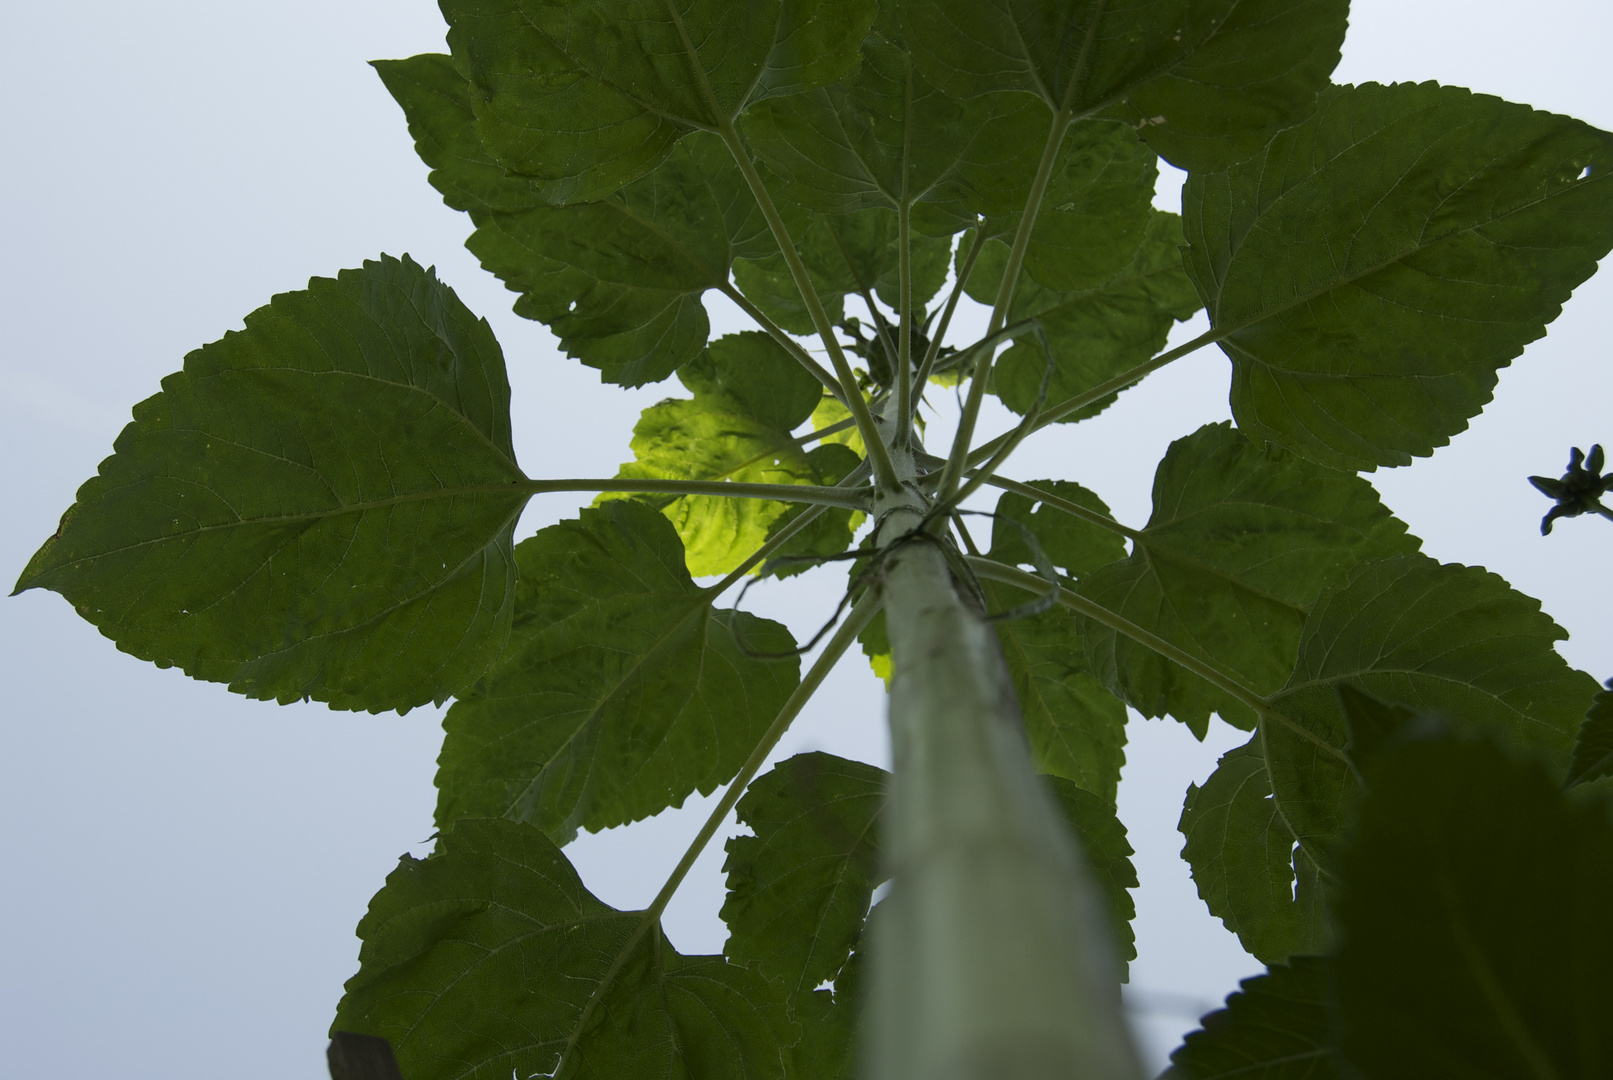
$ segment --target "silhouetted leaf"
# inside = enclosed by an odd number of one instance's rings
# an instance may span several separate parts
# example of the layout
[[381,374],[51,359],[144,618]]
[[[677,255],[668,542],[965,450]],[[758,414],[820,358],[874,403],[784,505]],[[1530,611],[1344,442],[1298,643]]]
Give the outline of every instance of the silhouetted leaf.
[[1126,830],[1116,813],[1113,802],[1058,776],[1043,776],[1044,780],[1078,836],[1081,848],[1110,912],[1123,974],[1129,962],[1137,957],[1131,921],[1135,916],[1135,904],[1128,890],[1138,887],[1138,878],[1130,858],[1134,851],[1127,838]]
[[1368,85],[1327,90],[1315,117],[1276,136],[1265,150],[1221,173],[1193,173],[1183,190],[1189,268],[1233,366],[1232,407],[1241,429],[1331,466],[1353,470],[1404,464],[1447,443],[1490,399],[1498,371],[1538,336],[1613,243],[1613,202],[1605,195],[1613,161],[1613,136],[1573,120],[1437,84]]
[[781,988],[754,972],[712,956],[682,956],[653,924],[635,941],[646,914],[613,910],[588,892],[561,851],[539,831],[515,822],[471,819],[460,822],[440,837],[436,853],[421,861],[405,856],[360,923],[360,971],[349,980],[333,1028],[387,1037],[395,1050],[401,1073],[411,1080],[507,1080],[511,1075],[603,1080],[689,1076],[783,1080],[783,1051],[799,1034],[788,1019]]
[[1241,991],[1228,996],[1225,1009],[1210,1013],[1201,1019],[1202,1029],[1187,1035],[1182,1046],[1171,1054],[1172,1065],[1159,1080],[1339,1080],[1338,1060],[1328,1008],[1329,965],[1321,957],[1295,957],[1290,966],[1274,966],[1266,973],[1240,982]]
[[164,379],[163,391],[135,407],[133,421],[22,575],[17,587],[56,590],[126,652],[253,697],[289,702],[307,696],[343,709],[400,710],[445,698],[474,681],[504,646],[513,605],[512,528],[526,500],[510,441],[509,394],[502,354],[490,330],[426,269],[385,256],[333,279],[314,278],[305,291],[281,294],[246,318],[244,328],[187,355],[184,370]]
[[1579,731],[1567,780],[1569,786],[1593,781],[1613,775],[1613,690],[1601,690],[1596,694]]
[[437,779],[439,829],[462,817],[505,817],[531,823],[563,843],[580,827],[596,830],[635,821],[681,803],[692,792],[708,793],[735,774],[798,682],[799,661],[757,659],[743,653],[735,631],[752,651],[784,652],[795,646],[785,627],[747,614],[712,610],[714,595],[693,585],[675,532],[664,518],[640,502],[624,500],[581,511],[579,519],[548,527],[516,547],[520,579],[516,620],[508,650],[487,677],[448,711]]

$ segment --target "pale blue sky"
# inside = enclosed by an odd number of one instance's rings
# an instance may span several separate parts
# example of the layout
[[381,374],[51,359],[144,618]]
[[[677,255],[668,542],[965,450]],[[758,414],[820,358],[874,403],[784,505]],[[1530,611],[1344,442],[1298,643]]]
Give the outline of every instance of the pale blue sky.
[[[428,188],[399,113],[364,61],[441,49],[442,25],[433,4],[416,0],[28,4],[0,3],[0,253],[0,443],[8,466],[0,565],[14,576],[105,453],[128,414],[192,348],[218,337],[270,296],[386,251],[431,263],[498,332],[511,366],[519,457],[532,475],[611,475],[638,411],[676,387],[623,392],[557,355],[545,330],[509,314],[509,296],[461,247],[468,225]],[[429,836],[438,721],[432,710],[376,717],[251,702],[124,656],[53,595],[37,592],[0,602],[0,824],[0,1037],[7,1076],[187,1080],[323,1077],[324,1029],[357,953],[353,926],[394,860]],[[1554,327],[1502,376],[1496,404],[1436,457],[1377,477],[1380,491],[1437,558],[1486,566],[1537,598],[1573,635],[1562,652],[1600,678],[1613,674],[1605,563],[1613,525],[1581,518],[1538,537],[1545,502],[1522,477],[1561,470],[1569,445],[1608,439],[1613,277],[1586,284]],[[1613,12],[1592,0],[1376,0],[1356,3],[1339,81],[1438,79],[1613,126],[1613,73],[1604,62]],[[1259,967],[1202,907],[1178,858],[1181,794],[1244,736],[1218,724],[1202,745],[1172,722],[1135,722],[1120,802],[1141,871],[1134,1005],[1156,1064],[1192,1019]],[[1049,432],[1012,464],[1015,476],[1076,475],[1101,493],[1124,521],[1145,521],[1152,468],[1168,441],[1227,414],[1225,359],[1207,350],[1130,393],[1097,423]],[[699,799],[653,822],[581,840],[569,851],[601,898],[626,907],[647,901],[710,805]],[[780,753],[816,748],[883,760],[882,689],[852,658],[798,723]],[[713,846],[668,914],[668,932],[685,951],[720,949],[721,846]],[[822,617],[823,593],[799,581],[752,591],[754,606],[805,631]],[[575,497],[547,496],[528,509],[522,535],[574,511]],[[713,311],[719,327],[739,328],[731,312]]]

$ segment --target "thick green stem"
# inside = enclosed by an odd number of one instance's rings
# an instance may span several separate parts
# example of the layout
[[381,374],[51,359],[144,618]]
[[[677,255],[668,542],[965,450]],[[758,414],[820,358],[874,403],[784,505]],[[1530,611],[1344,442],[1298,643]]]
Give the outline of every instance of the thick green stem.
[[532,494],[563,492],[590,492],[659,493],[680,496],[694,495],[771,500],[867,510],[869,503],[866,493],[844,488],[807,485],[770,484],[718,481],[600,478],[584,479],[530,480],[514,485],[490,485],[465,491],[508,491],[511,487]]
[[[1120,1007],[1118,966],[1104,909],[1074,839],[1033,767],[1019,710],[994,631],[959,593],[937,539],[910,540],[888,556],[882,587],[894,666],[890,711],[894,769],[882,829],[882,848],[894,884],[870,926],[872,945],[863,1075],[881,1080],[1135,1080],[1143,1075]],[[887,544],[916,527],[925,510],[915,503],[882,507],[881,541]]]

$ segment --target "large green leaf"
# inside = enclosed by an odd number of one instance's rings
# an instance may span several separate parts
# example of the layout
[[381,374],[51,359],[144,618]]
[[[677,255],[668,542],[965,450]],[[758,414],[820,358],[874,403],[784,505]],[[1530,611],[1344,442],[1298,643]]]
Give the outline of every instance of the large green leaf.
[[1190,270],[1233,365],[1232,408],[1242,429],[1329,465],[1351,469],[1403,464],[1448,442],[1490,399],[1498,371],[1538,336],[1613,243],[1613,202],[1606,193],[1613,170],[1613,136],[1576,121],[1447,86],[1370,84],[1327,91],[1315,117],[1276,136],[1265,150],[1221,173],[1194,173],[1183,190]]
[[1582,724],[1576,743],[1567,781],[1569,785],[1599,780],[1613,775],[1613,688],[1597,692]]
[[1346,24],[1347,0],[1119,0],[1095,4],[1039,0],[901,0],[904,28],[921,71],[940,88],[961,98],[1003,90],[1022,90],[1038,96],[1052,109],[1070,108],[1076,116],[1100,114],[1134,123],[1157,150],[1180,168],[1195,170],[1224,167],[1261,147],[1273,131],[1305,116],[1338,60]]
[[1613,908],[1613,827],[1605,800],[1569,801],[1545,768],[1513,760],[1493,745],[1447,738],[1406,744],[1376,761],[1350,845],[1340,859],[1341,883],[1337,904],[1343,940],[1334,963],[1334,984],[1343,1027],[1342,1050],[1362,1074],[1385,1080],[1461,1077],[1465,1079],[1605,1077],[1613,1063],[1613,937],[1607,916]]
[[193,352],[158,394],[140,404],[106,460],[26,568],[16,587],[57,590],[124,651],[254,697],[289,702],[306,696],[346,709],[401,710],[447,697],[474,681],[504,646],[513,607],[512,529],[526,499],[510,441],[509,394],[502,354],[490,330],[426,269],[385,257],[332,279],[314,278],[305,291],[282,294],[245,318],[245,328]]
[[755,658],[742,649],[776,653],[794,649],[785,627],[746,614],[713,610],[714,595],[693,585],[672,525],[648,506],[628,499],[581,511],[580,518],[543,529],[515,549],[520,571],[516,621],[506,653],[492,671],[448,711],[437,779],[439,829],[463,817],[506,817],[531,823],[563,843],[580,827],[597,830],[644,818],[681,803],[693,791],[708,793],[735,774],[798,682],[799,661]]
[[755,972],[725,962],[720,956],[680,956],[641,912],[619,912],[590,895],[561,851],[536,829],[506,820],[463,820],[439,837],[437,852],[422,861],[404,857],[359,924],[360,970],[349,982],[332,1028],[389,1038],[402,1074],[413,1080],[507,1080],[511,1076],[557,1076],[569,1080],[660,1080],[690,1076],[723,1080],[783,1080],[783,1050],[797,1039],[778,986]]
[[[1256,446],[1228,423],[1209,425],[1171,445],[1157,471],[1153,490],[1154,512],[1129,558],[1098,570],[1080,583],[1080,593],[1236,678],[1261,695],[1281,690],[1293,669],[1307,613],[1324,591],[1358,562],[1416,550],[1419,542],[1384,508],[1370,484],[1356,476],[1321,467],[1278,448]],[[1249,709],[1145,646],[1092,622],[1087,637],[1095,671],[1117,694],[1146,716],[1175,715],[1202,737],[1212,711],[1241,726],[1253,726]]]
[[873,0],[763,0],[738,6],[715,0],[605,2],[601,0],[443,0],[441,6],[451,28],[447,37],[458,67],[472,81],[478,133],[495,158],[507,171],[527,177],[546,202],[557,204],[602,198],[657,166],[688,131],[721,129],[750,103],[774,95],[795,93],[838,80],[856,64],[856,47],[874,20]]
[[[635,428],[631,444],[636,459],[621,466],[618,477],[666,480],[712,480],[780,484],[821,484],[829,481],[790,431],[810,417],[821,396],[820,385],[766,334],[750,331],[718,338],[700,359],[680,371],[680,378],[695,395],[692,399],[667,399],[645,410]],[[686,496],[657,502],[676,527],[684,543],[690,573],[700,576],[729,573],[756,551],[791,510],[788,504],[779,501],[708,496]],[[815,537],[820,544],[843,533],[849,544],[850,515],[838,512]],[[815,459],[837,473],[846,463],[836,450]],[[601,495],[602,502],[631,496]]]
[[1319,601],[1308,619],[1293,676],[1273,703],[1287,722],[1262,722],[1262,735],[1275,798],[1295,837],[1327,871],[1359,786],[1347,752],[1351,731],[1337,688],[1343,685],[1417,712],[1438,715],[1550,762],[1560,777],[1566,773],[1580,724],[1599,687],[1591,677],[1570,667],[1555,651],[1554,642],[1567,636],[1532,599],[1514,591],[1499,577],[1478,568],[1441,564],[1419,554],[1361,565],[1345,584]]
[[374,65],[404,111],[421,158],[433,168],[429,178],[450,206],[469,212],[477,229],[466,243],[484,265],[518,294],[516,313],[550,325],[567,353],[600,370],[604,380],[631,386],[662,380],[706,345],[710,322],[700,298],[708,289],[725,289],[735,258],[760,258],[776,252],[776,244],[737,167],[717,137],[700,133],[682,142],[658,168],[599,201],[566,206],[547,206],[530,180],[507,173],[482,145],[474,123],[471,88],[447,56],[429,54]]
[[[1025,494],[1009,491],[1000,495],[992,521],[990,558],[1012,565],[1037,565],[1027,534],[1034,538],[1044,555],[1056,567],[1079,579],[1103,566],[1126,557],[1126,541],[1117,525],[1111,529],[1072,515],[1046,502],[1035,502]],[[1098,495],[1072,481],[1038,480],[1028,486],[1111,519],[1109,509]]]
[[1203,787],[1190,784],[1178,828],[1186,839],[1182,854],[1191,867],[1195,884],[1208,909],[1239,937],[1246,950],[1270,965],[1297,953],[1321,952],[1328,946],[1330,934],[1315,865],[1297,844],[1272,797],[1271,784],[1257,738],[1223,755]]
[[[1063,293],[1045,288],[1023,276],[1015,290],[1011,322],[1036,317],[1053,353],[1054,365],[1045,404],[1052,405],[1083,393],[1147,361],[1163,347],[1173,323],[1189,318],[1201,305],[1182,267],[1180,220],[1172,213],[1154,212],[1130,260],[1108,280],[1089,289]],[[1023,416],[1036,404],[1046,366],[1046,355],[1034,334],[1025,333],[999,357],[992,371],[992,389],[1008,407]],[[1010,251],[1005,243],[993,239],[983,248],[967,286],[968,294],[983,303],[992,304]],[[1098,414],[1116,399],[1113,394],[1062,418],[1070,423]]]
[[1329,1010],[1329,965],[1320,957],[1296,957],[1290,966],[1273,966],[1267,973],[1240,982],[1241,991],[1228,996],[1225,1009],[1208,1014],[1201,1019],[1202,1029],[1187,1035],[1182,1046],[1171,1054],[1172,1066],[1160,1080],[1330,1080],[1341,1077]]
[[826,980],[835,981],[858,941],[875,885],[882,880],[875,818],[884,798],[885,772],[873,766],[814,751],[789,758],[755,781],[737,805],[737,818],[755,835],[734,837],[726,843],[727,897],[720,912],[731,933],[723,951],[734,963],[756,966],[765,975],[782,981],[792,998],[809,993]]
[[1044,780],[1079,838],[1080,846],[1110,914],[1124,976],[1128,963],[1137,956],[1131,921],[1135,916],[1135,905],[1129,891],[1140,884],[1130,857],[1134,853],[1123,824],[1118,818],[1113,802],[1058,776],[1043,776]]
[[1022,205],[1039,158],[1047,126],[1046,112],[1021,94],[998,94],[962,100],[943,94],[915,69],[892,18],[885,18],[862,43],[860,66],[840,83],[798,95],[774,98],[750,110],[745,119],[746,140],[783,180],[785,193],[795,202],[819,211],[844,212],[879,206],[893,209],[918,204],[916,219],[921,226],[949,234],[974,222],[976,213],[1007,213]]

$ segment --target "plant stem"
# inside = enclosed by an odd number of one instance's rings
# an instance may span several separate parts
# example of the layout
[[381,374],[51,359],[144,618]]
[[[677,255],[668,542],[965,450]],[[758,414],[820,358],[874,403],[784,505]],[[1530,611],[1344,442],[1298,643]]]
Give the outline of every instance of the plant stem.
[[758,308],[735,287],[726,283],[719,289],[749,316],[799,363],[824,385],[833,396],[846,403],[846,391],[832,373],[826,370],[815,360],[787,333]]
[[855,378],[831,324],[784,222],[731,122],[725,121],[720,134],[741,171],[774,235],[787,266],[829,355],[836,375],[845,393],[844,400],[856,421],[865,443],[876,483],[880,487],[895,489],[901,485],[878,427],[862,397]]
[[511,488],[533,494],[560,492],[591,492],[662,493],[680,496],[691,495],[771,500],[867,510],[870,504],[866,493],[839,488],[810,485],[747,483],[719,481],[599,478],[582,479],[530,480],[513,485],[486,485],[474,491],[508,492]]
[[[968,230],[970,245],[935,331],[930,341],[915,380],[916,391],[912,407],[916,413],[918,395],[922,395],[934,368],[943,341],[954,313],[983,244],[980,229],[976,227]],[[913,420],[910,414],[909,423]]]
[[[890,426],[892,445],[897,453],[906,454],[910,445],[909,434],[913,395],[911,347],[912,329],[912,274],[910,225],[911,209],[904,197],[898,209],[899,279],[898,346],[894,363],[896,367],[896,410]],[[908,125],[904,125],[904,159],[906,150]]]
[[[882,848],[893,885],[872,921],[863,1075],[887,1080],[1041,1080],[1053,1077],[1132,1080],[1142,1075],[1119,1002],[1119,972],[1106,915],[1077,845],[1033,767],[1011,682],[993,628],[960,596],[937,538],[910,539],[887,557],[882,589],[895,669],[889,703],[894,769],[882,828]],[[884,544],[910,533],[926,512],[916,499],[907,505],[877,502]]]

